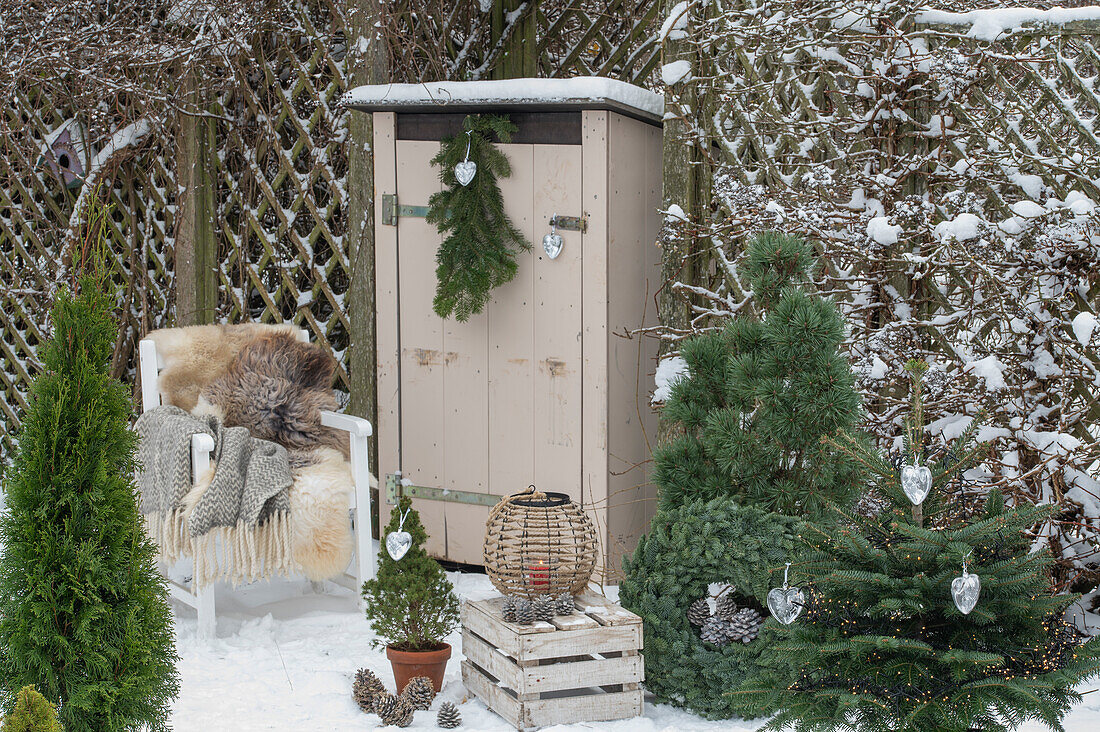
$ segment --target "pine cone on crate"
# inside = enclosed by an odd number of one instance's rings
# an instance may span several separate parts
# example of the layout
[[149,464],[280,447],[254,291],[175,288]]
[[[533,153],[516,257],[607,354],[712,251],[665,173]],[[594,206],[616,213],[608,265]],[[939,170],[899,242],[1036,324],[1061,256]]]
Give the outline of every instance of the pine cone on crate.
[[575,611],[575,602],[573,597],[568,591],[560,595],[555,601],[555,615],[564,616],[572,615]]
[[414,710],[428,710],[436,694],[433,683],[430,678],[423,676],[417,676],[410,680],[406,685],[402,693],[402,697],[407,701]]
[[535,620],[550,622],[555,614],[555,600],[548,595],[538,595],[532,604]]
[[502,618],[505,622],[516,623],[516,598],[507,595],[501,609],[502,614]]
[[400,697],[386,693],[379,696],[375,705],[375,710],[384,725],[391,725],[399,727],[410,727],[413,717],[413,710],[407,701]]
[[461,723],[461,716],[454,704],[450,702],[444,702],[441,706],[437,714],[437,725],[442,728],[447,729],[452,729],[458,727]]
[[734,599],[731,595],[726,595],[719,598],[716,602],[715,616],[726,621],[731,621],[738,610],[737,605]]
[[762,614],[753,608],[743,608],[737,612],[729,622],[730,632],[730,640],[748,644],[756,638],[764,621]]
[[374,713],[374,707],[377,696],[385,692],[385,687],[377,675],[368,669],[359,669],[356,673],[353,685],[353,697],[361,710],[367,713]]
[[530,600],[523,598],[516,599],[516,623],[522,625],[528,625],[535,621],[535,615],[533,606]]
[[702,627],[712,615],[707,598],[703,597],[698,599],[691,604],[687,611],[687,618],[690,624],[697,627]]
[[700,635],[701,640],[708,643],[719,646],[727,645],[732,639],[732,630],[731,623],[714,615],[709,618],[703,626]]

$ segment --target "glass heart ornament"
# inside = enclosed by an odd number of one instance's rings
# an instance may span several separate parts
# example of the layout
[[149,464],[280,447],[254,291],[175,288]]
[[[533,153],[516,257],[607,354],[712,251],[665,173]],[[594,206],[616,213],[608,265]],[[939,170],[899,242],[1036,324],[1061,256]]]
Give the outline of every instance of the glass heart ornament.
[[550,259],[556,259],[562,251],[563,245],[563,240],[561,236],[554,231],[544,236],[542,242],[544,251]]
[[388,533],[386,540],[386,549],[390,556],[396,561],[402,559],[409,550],[412,544],[412,538],[409,532],[401,530]]
[[455,177],[462,186],[467,186],[473,179],[475,175],[477,167],[475,162],[468,160],[456,164],[454,169]]
[[958,610],[964,614],[969,614],[976,606],[980,594],[981,584],[978,575],[968,573],[964,562],[962,575],[952,580],[951,587],[951,595]]
[[904,465],[901,470],[901,483],[903,491],[914,505],[920,505],[929,493],[932,485],[932,475],[930,470],[927,466],[909,465]]
[[790,563],[785,566],[783,588],[774,588],[769,591],[766,598],[769,611],[774,618],[782,624],[788,625],[794,622],[804,609],[805,599],[801,588],[788,586],[788,575]]

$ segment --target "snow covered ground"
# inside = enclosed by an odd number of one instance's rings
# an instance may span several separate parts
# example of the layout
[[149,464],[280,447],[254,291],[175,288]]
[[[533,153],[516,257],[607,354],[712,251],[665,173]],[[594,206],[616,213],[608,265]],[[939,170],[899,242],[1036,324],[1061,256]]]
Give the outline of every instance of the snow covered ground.
[[[378,728],[378,717],[362,713],[352,701],[350,690],[354,673],[360,666],[372,669],[391,686],[394,680],[384,653],[369,647],[373,635],[351,591],[327,584],[330,594],[315,595],[306,581],[276,581],[218,594],[218,638],[210,644],[197,640],[195,612],[175,605],[181,691],[171,721],[176,732],[283,730],[319,732]],[[457,631],[448,640],[454,648],[443,691],[429,711],[416,711],[412,730],[436,730],[435,711],[443,700],[458,704],[465,730],[502,732],[513,728],[465,691],[460,677],[461,639]],[[647,699],[644,719],[550,727],[546,730],[598,730],[608,732],[638,732],[716,730],[739,732],[758,729],[759,723],[708,721],[667,705],[656,705]],[[1100,728],[1100,694],[1090,693],[1065,721],[1069,732],[1091,732]],[[484,575],[450,574],[460,596],[478,598],[495,593]],[[1032,732],[1045,728],[1037,724],[1020,728]]]

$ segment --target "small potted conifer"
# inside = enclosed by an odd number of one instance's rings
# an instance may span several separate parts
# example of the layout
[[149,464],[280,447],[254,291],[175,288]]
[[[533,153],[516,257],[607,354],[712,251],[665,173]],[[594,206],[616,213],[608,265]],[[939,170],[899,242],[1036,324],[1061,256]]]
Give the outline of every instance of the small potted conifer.
[[[376,577],[364,583],[362,593],[366,603],[366,613],[378,638],[372,642],[375,647],[385,646],[393,671],[397,690],[402,690],[410,679],[417,676],[429,676],[437,692],[441,691],[446,665],[451,653],[451,646],[443,640],[459,622],[459,604],[451,583],[438,563],[427,555],[423,545],[428,537],[416,511],[411,509],[411,499],[403,496],[393,509],[384,533]],[[389,553],[386,540],[392,534],[403,541],[388,542],[400,549],[407,545],[407,551],[396,558]]]

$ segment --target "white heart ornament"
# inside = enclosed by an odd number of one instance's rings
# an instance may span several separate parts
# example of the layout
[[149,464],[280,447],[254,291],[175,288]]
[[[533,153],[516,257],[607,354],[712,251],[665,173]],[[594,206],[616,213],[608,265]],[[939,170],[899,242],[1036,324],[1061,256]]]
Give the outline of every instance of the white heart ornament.
[[555,259],[561,253],[563,246],[563,239],[558,233],[551,233],[544,236],[542,243],[545,252],[550,259]]
[[408,551],[412,544],[412,538],[410,533],[404,530],[400,530],[389,533],[386,538],[386,548],[388,553],[395,561],[399,561]]
[[903,491],[914,505],[920,505],[929,493],[932,485],[932,475],[930,470],[927,466],[905,465],[901,471],[901,482]]
[[979,576],[966,572],[964,568],[963,575],[954,579],[951,584],[951,594],[957,608],[964,614],[969,614],[977,604],[980,592],[980,581]]
[[784,589],[780,588],[772,588],[767,595],[767,604],[770,612],[779,622],[785,625],[791,624],[803,612],[804,598],[802,590],[797,587]]
[[468,160],[456,164],[454,169],[455,177],[462,186],[466,186],[471,182],[475,175],[477,167],[475,162]]

